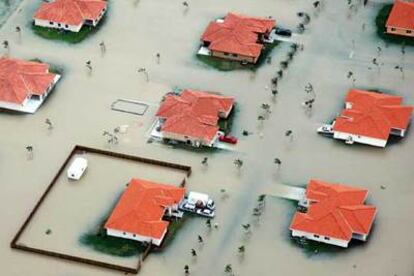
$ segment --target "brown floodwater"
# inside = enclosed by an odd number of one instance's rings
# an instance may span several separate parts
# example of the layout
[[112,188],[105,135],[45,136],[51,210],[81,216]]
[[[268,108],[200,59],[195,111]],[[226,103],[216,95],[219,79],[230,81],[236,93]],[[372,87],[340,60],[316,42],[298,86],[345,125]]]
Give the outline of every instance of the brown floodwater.
[[[225,264],[231,264],[237,275],[414,275],[414,240],[412,235],[414,202],[413,169],[414,132],[410,128],[405,139],[384,149],[355,145],[351,146],[316,135],[318,124],[331,120],[341,109],[345,94],[352,84],[346,77],[348,71],[354,71],[357,87],[378,88],[404,96],[406,104],[414,105],[414,47],[406,47],[406,55],[402,57],[400,46],[386,46],[375,35],[374,19],[382,1],[372,1],[370,5],[348,18],[346,1],[329,0],[317,18],[313,16],[311,1],[301,0],[231,0],[189,1],[189,10],[185,13],[180,0],[132,0],[112,1],[105,25],[96,34],[79,44],[73,45],[45,40],[34,35],[30,29],[30,18],[41,0],[26,0],[0,29],[0,41],[7,39],[10,43],[10,55],[22,58],[38,58],[62,67],[64,76],[48,100],[35,115],[22,115],[0,112],[0,176],[2,187],[0,198],[0,214],[3,220],[0,241],[1,275],[120,275],[115,272],[9,249],[10,241],[74,145],[79,144],[190,165],[194,170],[188,182],[189,189],[207,193],[217,200],[217,228],[208,231],[203,218],[191,218],[180,231],[172,243],[163,253],[150,255],[144,264],[141,275],[183,275],[183,266],[188,264],[193,275],[224,275]],[[280,198],[269,197],[265,212],[258,223],[251,215],[259,194],[279,191],[278,184],[303,185],[312,177],[369,188],[369,202],[379,207],[375,226],[367,244],[330,254],[308,255],[289,241],[288,227],[294,205]],[[229,11],[260,16],[272,15],[282,26],[293,27],[299,22],[297,11],[309,11],[313,18],[309,30],[297,38],[304,43],[304,50],[296,56],[279,85],[279,94],[274,100],[269,89],[271,79],[279,69],[279,62],[285,58],[289,45],[283,42],[272,53],[272,64],[265,64],[254,73],[247,71],[218,72],[198,62],[194,57],[200,36],[209,21]],[[146,133],[152,122],[160,97],[174,87],[207,90],[236,96],[238,108],[232,133],[241,139],[235,151],[202,152],[177,149],[154,143],[148,145]],[[112,111],[110,105],[119,98],[131,99],[151,103],[144,117]],[[305,97],[304,87],[309,82],[313,84],[317,96],[311,116],[306,115],[301,105]],[[119,145],[108,145],[102,134],[104,130],[110,131],[119,125],[129,125],[128,133],[119,135]],[[270,103],[272,113],[260,126],[257,120],[261,103]],[[369,68],[379,46],[383,49],[379,60],[384,63],[380,72]],[[252,236],[247,240],[240,226],[245,223],[254,223]],[[25,145],[34,145],[34,158],[28,161],[25,150]],[[245,163],[240,171],[233,166],[234,158],[241,158]],[[69,197],[60,196],[61,205],[77,204]],[[245,244],[246,252],[243,260],[238,256],[236,248]],[[136,71],[144,66],[149,73],[149,82]],[[55,221],[54,212],[45,213],[40,217],[46,221]],[[92,60],[93,72],[89,76],[84,65],[87,60]],[[104,40],[108,51],[102,57],[98,44]],[[17,41],[15,26],[22,26],[22,41]],[[130,178],[120,170],[114,172],[114,179]],[[293,130],[294,140],[289,142],[284,134],[287,129]],[[276,157],[281,159],[282,165],[278,171],[272,161]],[[402,64],[405,69],[405,79],[394,67]],[[44,122],[47,117],[55,124],[50,132]],[[203,167],[200,163],[204,156],[209,156],[209,166]],[[240,136],[243,129],[253,131],[253,136]],[[198,253],[197,259],[192,259],[189,252],[193,247]],[[204,245],[200,247],[197,240],[198,233],[204,237]],[[229,197],[222,200],[220,189],[226,189]],[[353,39],[355,43],[354,56],[349,60]],[[66,240],[61,243],[69,243],[73,231],[68,231]],[[95,180],[106,183],[106,177],[97,175]],[[156,52],[161,54],[161,62],[157,65]],[[169,178],[162,172],[158,172],[161,179]],[[94,193],[90,192],[88,198],[93,201]],[[64,240],[65,231],[58,231]]]

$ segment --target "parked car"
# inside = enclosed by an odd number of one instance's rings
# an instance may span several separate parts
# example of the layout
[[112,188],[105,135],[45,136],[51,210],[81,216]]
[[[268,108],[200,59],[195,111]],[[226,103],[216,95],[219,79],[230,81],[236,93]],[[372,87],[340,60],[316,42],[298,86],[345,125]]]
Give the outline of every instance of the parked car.
[[238,140],[236,137],[228,135],[220,135],[219,137],[219,141],[232,144],[237,144]]
[[286,36],[290,37],[292,34],[291,30],[282,28],[276,28],[275,30],[275,34],[282,36]]
[[317,132],[323,135],[325,135],[330,136],[334,134],[334,133],[332,125],[323,125],[317,129]]

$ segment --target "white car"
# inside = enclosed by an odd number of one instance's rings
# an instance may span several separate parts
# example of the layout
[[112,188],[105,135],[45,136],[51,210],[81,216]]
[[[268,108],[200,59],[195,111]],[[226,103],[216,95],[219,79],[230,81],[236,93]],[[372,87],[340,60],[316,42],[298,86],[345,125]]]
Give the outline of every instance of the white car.
[[331,125],[324,125],[320,127],[317,130],[318,133],[328,135],[333,135],[333,126]]
[[67,171],[67,176],[69,179],[78,180],[81,178],[88,165],[88,160],[82,157],[76,157],[70,166]]

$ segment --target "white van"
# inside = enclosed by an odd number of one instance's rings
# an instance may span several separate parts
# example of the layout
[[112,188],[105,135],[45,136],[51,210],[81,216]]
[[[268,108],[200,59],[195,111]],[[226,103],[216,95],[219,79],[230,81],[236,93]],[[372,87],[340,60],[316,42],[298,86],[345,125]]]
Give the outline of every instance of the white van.
[[78,180],[81,178],[88,165],[88,160],[82,157],[76,157],[70,166],[67,171],[67,176],[69,179]]

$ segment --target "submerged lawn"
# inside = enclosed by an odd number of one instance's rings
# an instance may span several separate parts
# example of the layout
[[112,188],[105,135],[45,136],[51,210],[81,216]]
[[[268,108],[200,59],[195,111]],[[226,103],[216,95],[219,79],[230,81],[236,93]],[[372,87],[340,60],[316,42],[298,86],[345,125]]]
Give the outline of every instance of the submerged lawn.
[[376,18],[377,35],[387,43],[398,44],[410,46],[414,46],[414,38],[405,37],[403,36],[393,35],[385,33],[386,30],[385,26],[389,15],[393,6],[393,4],[385,4],[380,10]]
[[108,10],[96,27],[90,26],[83,26],[79,32],[74,32],[43,27],[32,25],[32,29],[34,33],[43,38],[51,40],[61,41],[73,44],[79,43],[85,39],[90,35],[95,33],[105,24],[107,16]]
[[121,257],[127,257],[134,256],[138,255],[144,251],[146,247],[142,243],[135,241],[121,238],[113,237],[106,235],[105,230],[101,229],[96,233],[87,233],[83,235],[80,239],[81,244],[85,245],[90,247],[96,251],[106,254]]
[[237,61],[231,61],[220,58],[210,56],[200,55],[196,55],[197,59],[206,64],[220,71],[230,71],[242,69],[256,70],[264,63],[266,59],[275,47],[280,44],[279,40],[271,44],[266,44],[259,59],[256,64],[248,64],[244,65]]

